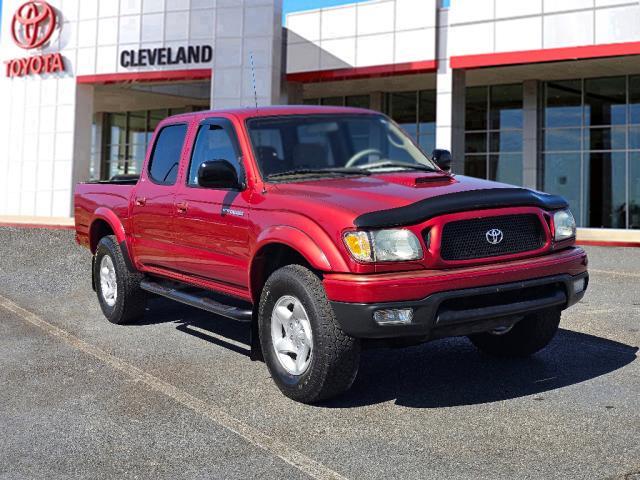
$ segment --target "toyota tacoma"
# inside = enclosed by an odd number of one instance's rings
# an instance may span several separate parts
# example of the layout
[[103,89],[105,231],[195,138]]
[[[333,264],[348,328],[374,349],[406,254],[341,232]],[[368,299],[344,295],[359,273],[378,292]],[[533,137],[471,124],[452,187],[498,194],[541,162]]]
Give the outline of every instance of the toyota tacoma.
[[356,377],[362,348],[380,345],[405,346],[449,336],[466,336],[483,353],[503,357],[529,356],[547,346],[557,332],[562,311],[581,299],[588,285],[587,256],[575,243],[576,224],[563,197],[450,173],[451,153],[436,149],[430,159],[396,123],[380,113],[354,108],[290,106],[188,113],[163,120],[156,130],[139,176],[121,175],[106,181],[80,183],[75,190],[76,240],[93,253],[92,281],[103,313],[114,324],[132,323],[144,316],[148,298],[159,295],[244,323],[251,332],[251,358],[264,360],[278,388],[291,399],[311,404],[346,392]]

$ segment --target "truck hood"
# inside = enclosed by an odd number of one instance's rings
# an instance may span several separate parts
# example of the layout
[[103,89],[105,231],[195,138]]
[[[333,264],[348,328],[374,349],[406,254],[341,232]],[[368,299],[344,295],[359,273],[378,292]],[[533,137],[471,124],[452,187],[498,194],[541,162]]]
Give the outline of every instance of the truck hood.
[[403,172],[367,176],[273,184],[269,190],[269,196],[286,210],[302,214],[313,218],[320,223],[340,221],[346,227],[355,225],[358,217],[375,212],[399,209],[413,205],[419,202],[454,193],[483,190],[514,189],[513,186],[465,176],[450,176],[439,173]]

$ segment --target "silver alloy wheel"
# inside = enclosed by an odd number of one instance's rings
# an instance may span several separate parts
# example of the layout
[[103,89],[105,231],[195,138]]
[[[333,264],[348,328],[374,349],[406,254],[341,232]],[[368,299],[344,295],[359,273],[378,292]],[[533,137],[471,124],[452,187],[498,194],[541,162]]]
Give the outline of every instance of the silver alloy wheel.
[[108,306],[112,307],[115,305],[117,298],[117,279],[114,264],[109,254],[102,257],[100,264],[100,289],[103,300]]
[[298,376],[305,372],[311,362],[313,351],[313,337],[309,318],[300,300],[293,296],[285,295],[276,302],[272,312],[271,321],[271,331],[272,343],[279,363],[288,373]]

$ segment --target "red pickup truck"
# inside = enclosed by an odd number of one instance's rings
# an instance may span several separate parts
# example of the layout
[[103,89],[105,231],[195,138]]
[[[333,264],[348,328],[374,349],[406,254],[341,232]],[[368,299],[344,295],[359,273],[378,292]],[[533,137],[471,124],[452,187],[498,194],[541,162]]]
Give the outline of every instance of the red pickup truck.
[[362,347],[373,345],[410,345],[447,336],[466,336],[484,353],[506,357],[531,355],[549,344],[558,328],[561,312],[581,299],[588,285],[587,256],[575,243],[575,222],[564,198],[503,184],[450,174],[451,153],[437,149],[430,160],[394,122],[380,113],[360,109],[323,107],[273,107],[191,113],[168,118],[158,126],[139,177],[115,177],[111,180],[78,184],[75,194],[76,239],[93,253],[93,284],[105,316],[113,323],[133,322],[143,316],[149,295],[164,296],[250,325],[252,358],[264,360],[281,392],[297,401],[313,403],[347,391],[356,377]]

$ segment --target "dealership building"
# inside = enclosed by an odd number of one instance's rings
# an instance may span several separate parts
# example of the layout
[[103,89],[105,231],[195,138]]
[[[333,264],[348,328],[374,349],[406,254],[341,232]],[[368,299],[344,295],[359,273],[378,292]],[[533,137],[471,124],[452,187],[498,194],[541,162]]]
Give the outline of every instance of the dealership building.
[[376,109],[393,117],[428,153],[435,147],[453,151],[453,172],[506,182],[566,196],[581,227],[616,231],[640,229],[640,3],[636,0],[452,0],[374,0],[282,15],[282,0],[51,0],[45,1],[4,0],[2,4],[0,96],[0,215],[70,217],[73,211],[73,186],[76,182],[138,172],[156,124],[168,115],[188,111],[245,106],[279,104],[346,105]]

